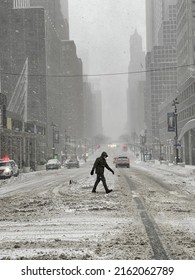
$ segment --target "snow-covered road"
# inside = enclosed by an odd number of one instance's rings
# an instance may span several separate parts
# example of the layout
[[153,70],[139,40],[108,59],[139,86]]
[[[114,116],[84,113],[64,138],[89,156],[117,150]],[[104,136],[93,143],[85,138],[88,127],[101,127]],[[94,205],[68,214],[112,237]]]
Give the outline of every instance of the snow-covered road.
[[96,194],[91,193],[95,177],[89,175],[94,158],[90,159],[78,169],[62,169],[55,171],[44,171],[22,174],[18,177],[0,181],[0,259],[153,259],[157,258],[178,259],[195,259],[195,195],[194,172],[192,168],[173,166],[168,166],[152,163],[132,162],[130,169],[115,169],[111,162],[113,154],[109,151],[111,155],[109,164],[116,171],[114,176],[107,170],[106,175],[109,187],[113,189],[112,193],[106,195],[103,187],[100,182]]

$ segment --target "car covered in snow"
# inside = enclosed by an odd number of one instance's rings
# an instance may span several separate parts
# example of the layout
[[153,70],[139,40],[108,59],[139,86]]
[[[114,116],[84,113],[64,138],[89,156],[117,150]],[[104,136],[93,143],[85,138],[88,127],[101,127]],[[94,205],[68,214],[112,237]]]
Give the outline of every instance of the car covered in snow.
[[129,168],[130,166],[130,159],[126,156],[122,156],[124,155],[120,156],[119,156],[115,158],[115,166],[116,168],[121,167],[125,167]]
[[0,178],[9,178],[13,176],[17,177],[19,174],[19,170],[18,166],[14,160],[8,160],[10,159],[5,160],[3,159],[1,160],[0,161]]
[[57,159],[50,159],[46,164],[46,170],[57,169],[61,168],[61,164],[59,160]]

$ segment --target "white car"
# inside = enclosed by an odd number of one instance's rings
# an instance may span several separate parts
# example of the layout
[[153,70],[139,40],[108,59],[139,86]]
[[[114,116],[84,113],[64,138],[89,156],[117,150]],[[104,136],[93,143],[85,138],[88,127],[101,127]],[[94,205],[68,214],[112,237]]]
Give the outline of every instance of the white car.
[[0,178],[9,178],[13,176],[18,176],[19,174],[19,170],[18,166],[15,162],[14,160],[0,160]]
[[46,164],[46,170],[54,169],[58,169],[61,168],[61,164],[59,160],[57,159],[50,159]]

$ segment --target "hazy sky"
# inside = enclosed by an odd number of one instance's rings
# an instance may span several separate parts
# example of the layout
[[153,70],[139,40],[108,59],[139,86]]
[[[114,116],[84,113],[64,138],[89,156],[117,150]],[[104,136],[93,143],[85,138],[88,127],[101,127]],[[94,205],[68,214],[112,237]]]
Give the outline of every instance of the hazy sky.
[[[82,59],[84,66],[84,73],[93,74],[128,72],[128,66],[130,58],[129,49],[129,40],[136,27],[143,40],[143,47],[145,51],[145,0],[69,0],[69,13],[70,39],[75,41],[77,48],[77,54]],[[125,132],[126,120],[126,105],[127,75],[121,75],[117,76],[103,76],[99,77],[100,85],[102,93],[103,111],[103,128],[106,135],[115,137]],[[89,77],[89,81],[93,79]]]

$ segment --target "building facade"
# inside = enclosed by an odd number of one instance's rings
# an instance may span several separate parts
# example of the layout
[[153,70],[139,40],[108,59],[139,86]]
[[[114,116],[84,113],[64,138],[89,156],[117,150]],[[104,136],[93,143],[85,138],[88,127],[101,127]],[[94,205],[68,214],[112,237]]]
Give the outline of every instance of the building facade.
[[[177,118],[178,136],[178,140],[179,158],[187,164],[195,164],[195,156],[194,147],[195,137],[194,133],[195,125],[195,91],[194,66],[194,61],[195,23],[194,19],[195,17],[194,11],[195,7],[195,2],[187,0],[178,0],[177,5],[177,43],[176,47],[177,51],[177,68],[178,84],[177,91],[174,98],[177,98],[179,104],[177,104]],[[170,99],[161,107],[160,114],[161,131],[166,131],[167,125],[167,112],[174,111],[172,104],[174,99]],[[168,133],[164,133],[166,139],[166,134],[167,136],[167,142],[170,142],[170,146],[168,143],[165,144],[166,149],[166,158],[173,161],[175,156],[175,147],[173,146],[175,143],[174,138],[176,133]],[[172,137],[168,137],[169,135]]]
[[130,38],[130,61],[128,69],[129,74],[128,78],[127,101],[127,123],[128,133],[131,138],[135,138],[135,134],[138,139],[139,139],[140,132],[145,129],[145,125],[144,121],[145,117],[144,106],[144,99],[143,90],[140,91],[140,82],[145,80],[145,75],[143,71],[145,67],[145,54],[142,48],[142,38],[138,33],[136,29],[134,33]]
[[146,78],[147,90],[146,94],[150,103],[149,107],[151,111],[150,118],[147,118],[147,140],[149,148],[152,152],[154,157],[159,158],[159,154],[160,146],[166,138],[166,133],[162,138],[162,130],[161,132],[162,124],[159,120],[159,106],[171,97],[173,99],[177,91],[177,65],[176,36],[177,25],[176,20],[176,5],[169,5],[165,11],[165,6],[162,1],[162,17],[161,26],[159,30],[158,37],[158,45],[153,46],[151,52],[147,54],[147,59],[146,68],[148,72]]
[[32,7],[43,7],[45,10],[46,14],[51,22],[58,35],[61,40],[69,40],[69,24],[68,20],[69,16],[68,11],[68,0],[63,0],[63,2],[64,12],[66,16],[63,15],[62,10],[61,4],[60,0],[31,0],[30,3]]
[[82,63],[81,59],[77,57],[76,46],[74,41],[69,40],[67,41],[62,41],[62,60],[63,66],[62,64],[63,74],[63,82],[65,89],[63,93],[63,97],[65,101],[64,103],[63,116],[63,120],[65,124],[66,131],[69,136],[78,140],[79,142],[84,136],[84,109],[83,86],[83,76]]
[[43,8],[16,8],[12,10],[11,17],[11,48],[12,52],[11,54],[12,60],[11,64],[13,73],[21,73],[21,72],[27,57],[28,59],[28,82],[27,105],[27,122],[35,122],[43,123],[45,126],[47,122],[47,100],[46,77],[46,65],[45,26],[45,16]]
[[0,150],[1,156],[6,155],[16,160],[19,166],[29,168],[32,163],[41,162],[45,157],[46,135],[47,110],[46,80],[46,65],[45,42],[45,34],[44,13],[43,9],[30,9],[29,1],[22,1],[0,0],[0,54],[1,76],[1,89],[7,100],[7,109],[12,110],[7,112],[7,124],[0,134]]
[[162,23],[163,17],[163,0],[147,0],[145,1],[146,11],[146,44],[147,52],[149,52],[152,50],[153,46],[158,46],[158,34]]
[[[147,52],[151,52],[154,46],[158,46],[162,44],[160,41],[159,36],[161,36],[159,33],[162,26],[162,23],[164,19],[165,21],[168,15],[167,10],[168,10],[170,5],[176,5],[177,1],[178,0],[145,0],[146,12],[146,44]],[[171,15],[172,14],[169,14],[169,19]]]

